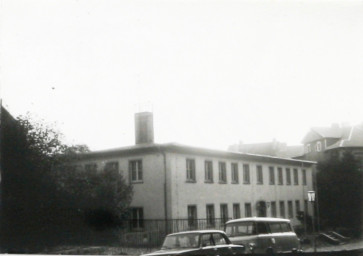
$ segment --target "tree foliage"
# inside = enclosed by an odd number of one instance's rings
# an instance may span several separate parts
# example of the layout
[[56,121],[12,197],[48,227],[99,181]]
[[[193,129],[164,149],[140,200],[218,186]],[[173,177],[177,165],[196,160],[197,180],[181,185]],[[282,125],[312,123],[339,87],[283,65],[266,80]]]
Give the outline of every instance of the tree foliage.
[[363,172],[359,171],[358,165],[351,152],[346,151],[341,159],[335,158],[325,162],[318,163],[317,183],[319,199],[319,205],[321,224],[326,227],[333,228],[342,227],[352,229],[358,229],[362,227],[362,191]]
[[2,117],[1,143],[2,171],[2,192],[1,241],[2,247],[17,247],[28,246],[32,243],[39,245],[39,241],[45,242],[52,237],[57,240],[60,233],[78,232],[85,229],[94,227],[99,229],[116,224],[126,213],[132,197],[132,188],[125,181],[119,173],[105,173],[101,172],[92,174],[73,170],[70,164],[77,159],[79,153],[89,152],[87,145],[65,145],[62,141],[62,135],[53,128],[42,121],[36,121],[30,116],[19,116],[15,122],[10,122]]

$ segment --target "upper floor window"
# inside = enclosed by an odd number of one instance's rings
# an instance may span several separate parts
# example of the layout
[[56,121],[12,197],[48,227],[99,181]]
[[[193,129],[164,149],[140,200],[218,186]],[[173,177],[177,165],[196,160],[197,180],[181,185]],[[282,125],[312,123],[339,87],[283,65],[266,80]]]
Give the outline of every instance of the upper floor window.
[[304,169],[302,170],[303,180],[303,185],[307,185],[306,172],[306,170]]
[[187,181],[191,182],[195,182],[196,181],[195,170],[195,160],[193,159],[186,159],[186,177]]
[[236,183],[235,184],[239,182],[238,173],[238,164],[236,163],[232,163],[231,166],[231,173],[232,183]]
[[278,183],[279,185],[283,185],[283,170],[280,166],[278,169]]
[[129,161],[129,169],[131,178],[131,182],[135,183],[144,181],[143,180],[143,175],[142,160],[133,160]]
[[319,152],[322,150],[322,145],[320,141],[319,140],[316,144],[316,151]]
[[311,145],[309,144],[308,143],[305,147],[305,151],[306,153],[310,153],[311,151]]
[[257,184],[263,184],[263,170],[261,165],[258,165],[256,171],[257,169]]
[[299,184],[298,169],[293,169],[294,179],[294,185],[298,185]]
[[119,172],[119,163],[117,162],[107,162],[105,165],[104,170],[105,172],[110,173],[114,173],[114,174]]
[[219,162],[219,182],[221,183],[225,183],[227,182],[226,169],[226,163],[224,162]]
[[247,164],[243,164],[243,180],[244,184],[250,184],[250,172],[249,165]]
[[205,161],[205,182],[213,183],[211,182],[213,182],[213,162],[211,161]]
[[291,173],[290,168],[286,168],[286,185],[291,185]]
[[95,163],[88,163],[90,164],[85,164],[85,170],[88,174],[89,173],[95,174],[97,171],[97,164]]
[[274,167],[270,166],[269,169],[269,183],[272,185],[276,184],[275,183],[275,176]]

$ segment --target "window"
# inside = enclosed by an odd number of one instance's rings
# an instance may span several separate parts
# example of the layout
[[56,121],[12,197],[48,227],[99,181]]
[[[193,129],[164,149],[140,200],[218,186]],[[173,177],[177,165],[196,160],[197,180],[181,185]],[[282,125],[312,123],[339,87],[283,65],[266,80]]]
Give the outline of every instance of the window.
[[222,245],[227,244],[227,242],[223,235],[219,233],[213,233],[213,238],[215,245]]
[[240,218],[241,217],[240,210],[240,204],[236,203],[237,204],[233,204],[233,218],[236,219]]
[[215,222],[214,207],[214,205],[212,204],[206,206],[206,210],[207,226],[209,227],[213,227]]
[[143,180],[143,179],[142,160],[133,160],[129,162],[129,168],[131,175],[131,182],[134,183],[142,182]]
[[191,227],[196,228],[197,222],[197,207],[194,205],[189,205],[188,208],[188,226]]
[[278,233],[282,232],[281,225],[279,222],[273,222],[269,223],[269,225],[271,233]]
[[226,171],[226,163],[224,162],[219,162],[219,183],[225,183],[227,182]]
[[283,218],[285,218],[285,206],[284,201],[281,201],[279,202],[280,206],[280,216]]
[[245,203],[245,217],[250,217],[252,216],[252,212],[251,203]]
[[262,166],[258,165],[256,171],[257,169],[257,184],[263,184],[263,171]]
[[291,175],[290,168],[286,168],[286,185],[291,185]]
[[298,200],[295,201],[295,206],[296,214],[297,214],[301,211],[300,208],[300,201]]
[[293,205],[292,201],[288,201],[288,218],[291,219],[293,218]]
[[107,173],[117,174],[119,171],[119,163],[117,162],[108,162],[105,164],[104,171]]
[[213,183],[213,162],[211,161],[205,161],[205,182],[208,183]]
[[143,208],[139,207],[137,208],[131,208],[131,213],[132,219],[131,221],[132,229],[140,229],[144,228],[144,221],[143,212]]
[[85,170],[87,173],[91,173],[93,174],[97,173],[97,164],[95,163],[88,163],[90,164],[85,164]]
[[311,148],[310,144],[307,144],[305,149],[306,153],[310,153],[311,152]]
[[283,185],[283,169],[282,168],[278,168],[278,183],[279,185]]
[[316,144],[316,151],[319,152],[321,151],[322,147],[322,145],[320,141],[319,140]]
[[186,159],[186,178],[187,182],[194,182],[196,181],[195,176],[195,160],[193,159]]
[[290,224],[288,223],[282,222],[284,223],[280,223],[281,227],[281,232],[291,232],[292,230]]
[[294,179],[294,185],[298,185],[299,184],[298,169],[293,169]]
[[269,169],[269,181],[270,185],[274,185],[275,183],[275,178],[274,167],[270,166]]
[[255,224],[254,222],[244,221],[243,222],[239,222],[231,223],[226,226],[226,232],[227,236],[231,237],[240,236],[249,236],[257,233],[256,232]]
[[273,217],[277,217],[277,215],[276,202],[271,202],[271,216]]
[[306,172],[306,170],[304,169],[302,170],[303,180],[303,185],[307,185]]
[[237,184],[239,182],[238,173],[238,164],[236,163],[232,163],[231,166],[232,183]]
[[250,173],[249,166],[248,164],[244,164],[243,167],[243,180],[244,184],[250,184]]
[[221,204],[220,207],[220,216],[222,223],[226,223],[224,222],[228,221],[228,208],[227,204]]
[[268,230],[267,225],[263,222],[257,222],[256,225],[257,223],[256,227],[257,225],[257,233],[260,234],[268,234]]

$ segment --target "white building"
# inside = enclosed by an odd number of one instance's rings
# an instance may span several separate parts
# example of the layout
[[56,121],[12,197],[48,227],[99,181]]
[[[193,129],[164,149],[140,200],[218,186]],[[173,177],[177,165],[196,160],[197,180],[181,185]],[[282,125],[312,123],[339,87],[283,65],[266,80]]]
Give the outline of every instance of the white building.
[[215,219],[222,219],[222,223],[229,218],[256,216],[284,217],[291,219],[293,224],[301,224],[296,218],[296,211],[306,211],[307,203],[307,191],[313,190],[312,178],[315,162],[309,161],[215,150],[186,146],[173,143],[157,144],[153,143],[153,117],[151,112],[144,112],[135,114],[136,140],[136,145],[117,149],[93,152],[82,155],[79,163],[87,170],[97,169],[101,170],[110,168],[119,172],[133,185],[134,193],[132,204],[132,215],[135,228],[144,228],[144,220],[178,220],[185,219],[191,228],[195,227],[197,219],[205,219],[206,227],[215,227]]

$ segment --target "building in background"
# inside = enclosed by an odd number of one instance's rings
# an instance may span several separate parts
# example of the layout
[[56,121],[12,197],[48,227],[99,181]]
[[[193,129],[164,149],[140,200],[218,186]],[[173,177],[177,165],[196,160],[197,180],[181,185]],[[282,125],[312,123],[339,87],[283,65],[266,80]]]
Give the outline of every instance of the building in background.
[[295,158],[304,155],[304,145],[299,145],[289,146],[285,143],[283,143],[273,140],[272,142],[258,143],[252,143],[246,144],[242,142],[229,146],[228,150],[236,152],[254,154],[262,155],[273,156],[284,158]]
[[363,167],[363,122],[362,124],[351,126],[353,125],[345,125],[333,124],[329,127],[314,127],[307,133],[303,139],[304,149],[304,155],[298,158],[302,159],[316,161],[323,161],[342,156],[344,152],[349,151],[353,154],[360,164],[361,167]]

